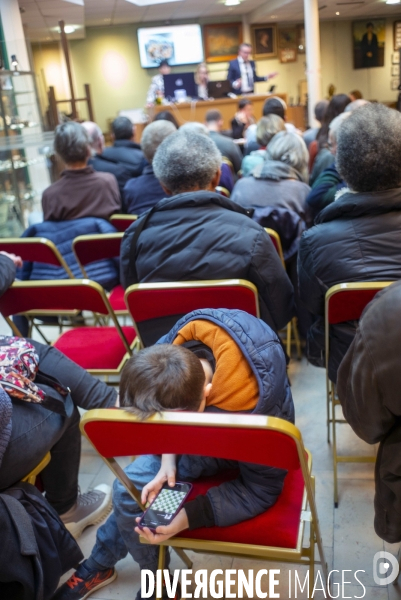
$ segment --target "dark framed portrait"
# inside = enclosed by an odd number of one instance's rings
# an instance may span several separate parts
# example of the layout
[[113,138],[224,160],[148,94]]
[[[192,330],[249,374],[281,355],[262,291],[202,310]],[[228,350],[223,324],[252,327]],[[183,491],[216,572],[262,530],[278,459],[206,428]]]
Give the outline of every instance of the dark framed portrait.
[[385,19],[369,19],[361,21],[352,22],[353,49],[354,69],[380,67],[384,66],[385,44]]
[[300,24],[298,25],[297,26],[297,50],[298,54],[305,54],[306,52],[306,46],[305,29],[304,24]]
[[251,25],[251,35],[253,51],[253,58],[255,59],[272,58],[277,56],[277,28],[276,24],[270,24],[255,25]]
[[401,21],[397,20],[399,21],[395,21],[393,27],[394,27],[393,31],[393,35],[394,49],[396,51],[401,49]]
[[228,23],[205,25],[203,27],[203,33],[206,63],[229,61],[235,59],[238,54],[238,46],[243,42],[242,23]]
[[297,58],[298,34],[296,27],[290,28],[284,28],[278,30],[278,38],[279,58],[281,63],[295,62]]

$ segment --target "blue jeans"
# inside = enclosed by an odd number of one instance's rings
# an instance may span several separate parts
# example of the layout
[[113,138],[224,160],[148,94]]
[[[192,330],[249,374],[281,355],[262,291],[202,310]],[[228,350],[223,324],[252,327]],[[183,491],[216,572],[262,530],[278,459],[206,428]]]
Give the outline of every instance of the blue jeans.
[[[105,523],[98,529],[96,543],[86,564],[90,568],[104,569],[113,567],[120,560],[126,557],[129,552],[142,569],[149,569],[153,571],[157,570],[159,546],[140,543],[138,534],[134,530],[135,524],[135,518],[142,514],[141,510],[119,481],[115,480],[113,488],[113,503],[114,511]],[[183,455],[178,458],[176,481],[188,481],[215,474],[223,470],[237,468],[237,462],[207,457]],[[153,479],[160,469],[161,456],[145,455],[138,458],[124,470],[139,491],[148,483]],[[169,563],[169,557],[167,552],[166,561],[166,569]]]

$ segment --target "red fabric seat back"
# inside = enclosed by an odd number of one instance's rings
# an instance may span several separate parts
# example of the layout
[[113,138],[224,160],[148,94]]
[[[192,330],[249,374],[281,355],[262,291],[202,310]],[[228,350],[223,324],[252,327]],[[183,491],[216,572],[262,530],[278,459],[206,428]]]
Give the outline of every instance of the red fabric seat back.
[[313,166],[317,155],[319,151],[319,146],[318,142],[315,140],[310,143],[309,148],[309,161],[308,168],[310,173],[312,172]]
[[108,234],[88,236],[80,236],[74,240],[73,245],[74,251],[79,261],[83,266],[101,260],[119,257],[121,242],[123,236],[122,232],[117,234]]
[[[259,421],[266,424],[266,417],[245,415],[231,417],[236,422],[235,426],[206,425],[201,423],[197,425],[128,421],[124,422],[108,421],[91,421],[83,424],[85,431],[98,452],[106,458],[137,455],[170,453],[175,454],[188,454],[212,457],[264,465],[285,469],[290,471],[300,469],[300,464],[297,446],[293,438],[288,434],[266,428],[260,429],[256,427],[241,427],[240,423]],[[281,418],[274,421],[281,422]]]
[[220,286],[206,284],[200,287],[190,287],[174,288],[173,282],[170,288],[161,287],[160,289],[140,289],[129,291],[126,297],[126,303],[130,313],[136,323],[156,318],[172,315],[188,314],[194,310],[203,308],[216,309],[221,308],[242,310],[254,316],[258,316],[258,299],[253,290],[237,284]]
[[115,228],[120,232],[125,232],[132,223],[138,218],[137,215],[113,215],[110,219],[110,221]]
[[86,310],[104,315],[109,313],[102,288],[97,284],[84,280],[87,284],[79,280],[69,280],[72,285],[66,286],[62,284],[66,281],[49,281],[43,282],[15,282],[0,299],[0,312],[5,317],[29,311],[42,310],[47,310],[51,311],[64,310],[72,311],[77,310]]
[[359,320],[364,309],[381,289],[377,289],[347,290],[345,289],[334,294],[328,301],[328,322],[332,325],[354,320]]
[[63,266],[57,254],[56,246],[51,241],[44,238],[23,238],[19,239],[0,239],[0,251],[16,254],[16,255],[21,257],[23,261],[34,262],[38,262],[56,266]]

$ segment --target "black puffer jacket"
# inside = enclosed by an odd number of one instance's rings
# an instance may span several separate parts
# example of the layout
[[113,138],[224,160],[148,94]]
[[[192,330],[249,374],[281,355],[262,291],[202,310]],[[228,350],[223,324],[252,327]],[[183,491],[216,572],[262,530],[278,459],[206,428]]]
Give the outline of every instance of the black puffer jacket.
[[125,233],[121,248],[121,282],[126,289],[132,283],[240,278],[253,282],[259,293],[261,318],[276,331],[286,325],[294,314],[293,287],[284,269],[269,237],[262,227],[252,221],[245,209],[214,192],[201,191],[185,193],[161,200],[156,206],[139,237],[134,257],[132,253],[131,244],[136,228],[148,213],[144,213]]
[[400,350],[401,328],[401,282],[397,282],[378,294],[365,310],[359,324],[358,330],[353,342],[339,368],[337,389],[346,419],[359,437],[368,443],[373,444],[380,442],[375,471],[375,531],[383,539],[390,543],[401,542],[401,363]]
[[[315,366],[324,366],[324,301],[327,290],[335,284],[346,282],[377,281],[395,280],[401,278],[401,187],[381,192],[361,193],[345,192],[340,198],[320,212],[315,221],[316,225],[304,233],[301,239],[298,260],[298,268],[301,299],[309,310],[319,317],[308,331],[308,358]],[[329,376],[335,382],[339,365],[353,339],[356,329],[356,322],[350,322],[334,326],[330,330],[331,342]]]

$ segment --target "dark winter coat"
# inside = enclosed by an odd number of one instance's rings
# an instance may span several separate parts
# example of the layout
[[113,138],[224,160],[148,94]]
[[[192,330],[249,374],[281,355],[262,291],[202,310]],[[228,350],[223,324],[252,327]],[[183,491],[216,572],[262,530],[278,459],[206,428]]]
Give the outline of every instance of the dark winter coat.
[[[115,233],[116,229],[106,220],[89,217],[69,221],[55,222],[47,221],[30,226],[22,235],[22,237],[44,237],[54,242],[75,277],[82,278],[83,276],[72,249],[72,243],[75,237],[86,234]],[[89,279],[96,281],[108,290],[119,284],[118,263],[116,259],[97,261],[88,265],[85,269]],[[18,271],[18,277],[23,280],[38,280],[64,279],[69,278],[63,268],[41,263],[24,261],[23,268]]]
[[111,160],[124,166],[128,171],[130,177],[136,177],[141,174],[146,163],[144,156],[141,149],[140,145],[129,140],[116,140],[113,146],[107,147],[103,150],[102,156],[107,159]]
[[400,349],[401,331],[401,282],[397,282],[378,294],[365,310],[359,324],[357,333],[338,370],[337,389],[345,417],[358,436],[368,443],[373,444],[380,443],[375,470],[375,530],[378,536],[390,543],[401,542],[401,371]]
[[[277,336],[267,324],[243,311],[218,309],[204,309],[194,311],[183,317],[167,335],[160,339],[158,343],[172,344],[178,333],[188,322],[199,319],[211,321],[225,330],[239,347],[252,369],[258,383],[260,395],[259,400],[252,414],[260,414],[282,418],[294,423],[294,406],[286,371],[286,362],[284,352]],[[281,491],[285,476],[285,471],[255,464],[238,463],[240,475],[237,479],[212,488],[207,493],[207,498],[212,505],[214,515],[218,516],[217,523],[224,525],[231,525],[259,515],[273,505]]]
[[[318,214],[315,221],[316,225],[304,233],[301,239],[298,260],[298,268],[301,299],[310,312],[318,317],[308,332],[308,341],[307,354],[311,363],[317,366],[324,366],[324,309],[325,295],[329,288],[336,284],[350,282],[397,280],[401,278],[401,187],[380,192],[358,193],[347,191],[338,199]],[[338,367],[355,336],[357,322],[348,322],[330,327],[331,344],[329,368],[329,376],[335,383]]]
[[261,318],[275,330],[283,328],[294,315],[293,287],[284,270],[277,253],[268,235],[261,226],[252,221],[247,210],[216,193],[204,191],[180,194],[160,201],[151,215],[140,235],[134,253],[131,244],[136,228],[147,213],[130,226],[123,238],[121,249],[121,279],[124,287],[140,282],[183,281],[240,278],[250,281],[255,285],[259,293]]

